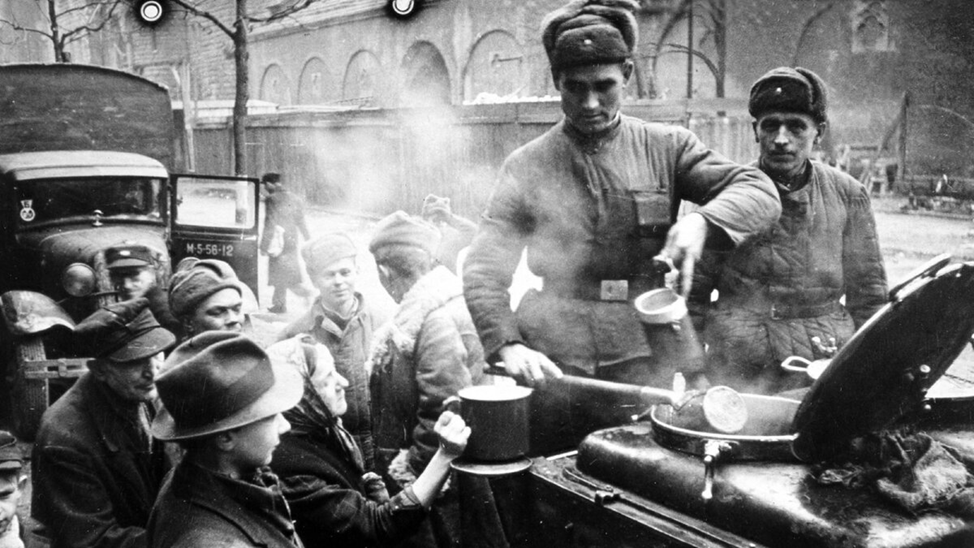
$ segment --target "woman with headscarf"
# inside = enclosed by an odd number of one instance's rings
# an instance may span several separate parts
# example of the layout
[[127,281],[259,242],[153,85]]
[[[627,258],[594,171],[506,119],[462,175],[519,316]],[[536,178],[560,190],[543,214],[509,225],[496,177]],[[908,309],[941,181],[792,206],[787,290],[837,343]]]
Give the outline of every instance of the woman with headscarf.
[[279,476],[300,537],[306,546],[382,546],[396,544],[416,531],[427,515],[427,511],[448,477],[451,462],[463,452],[470,431],[461,418],[448,411],[441,414],[435,428],[439,441],[439,448],[423,473],[407,488],[390,498],[380,477],[374,473],[365,473],[361,451],[341,422],[341,416],[347,408],[344,391],[349,382],[335,371],[334,361],[327,348],[308,336],[299,336],[271,345],[267,352],[271,359],[289,364],[300,372],[304,380],[304,393],[300,402],[283,416],[291,423],[291,430],[283,436],[274,454],[272,467]]

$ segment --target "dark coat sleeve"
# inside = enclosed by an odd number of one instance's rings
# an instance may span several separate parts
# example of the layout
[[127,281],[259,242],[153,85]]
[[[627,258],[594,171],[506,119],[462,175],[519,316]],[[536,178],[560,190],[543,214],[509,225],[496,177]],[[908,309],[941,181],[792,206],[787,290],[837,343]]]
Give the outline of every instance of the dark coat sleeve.
[[146,546],[145,528],[141,527],[124,527],[117,522],[111,499],[100,477],[94,472],[100,465],[87,454],[69,447],[48,445],[35,450],[32,455],[32,480],[34,515],[43,512],[43,520],[54,540],[52,548],[79,548],[83,547],[114,548],[134,548]]

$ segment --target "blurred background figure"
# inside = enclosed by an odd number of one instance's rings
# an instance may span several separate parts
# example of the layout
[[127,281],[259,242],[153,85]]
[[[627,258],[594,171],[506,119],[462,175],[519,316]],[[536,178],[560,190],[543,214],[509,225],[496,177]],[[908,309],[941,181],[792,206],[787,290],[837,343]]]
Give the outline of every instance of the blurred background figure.
[[266,192],[266,210],[264,226],[260,244],[260,251],[268,255],[268,285],[274,287],[270,312],[275,313],[287,313],[287,295],[288,289],[304,299],[310,297],[311,293],[302,283],[298,252],[299,246],[299,236],[310,241],[310,234],[306,220],[304,208],[300,198],[286,189],[279,173],[267,173],[262,176],[261,181]]
[[449,198],[428,194],[424,200],[421,216],[437,228],[440,233],[440,244],[435,254],[436,260],[456,275],[458,272],[458,258],[462,249],[466,248],[470,244],[477,229],[476,223],[452,212]]

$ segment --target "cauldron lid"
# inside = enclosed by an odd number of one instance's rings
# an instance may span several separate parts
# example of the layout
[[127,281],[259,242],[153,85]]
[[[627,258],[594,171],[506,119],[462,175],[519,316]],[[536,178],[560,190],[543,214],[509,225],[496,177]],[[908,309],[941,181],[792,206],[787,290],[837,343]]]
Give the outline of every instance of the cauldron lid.
[[800,405],[793,422],[793,431],[799,433],[794,445],[795,456],[810,462],[825,460],[844,449],[852,438],[889,427],[899,420],[908,421],[917,416],[927,390],[942,376],[971,339],[974,326],[974,263],[947,264],[950,256],[941,256],[928,263],[923,269],[891,291],[890,301],[862,326],[837,353],[831,364],[812,386]]

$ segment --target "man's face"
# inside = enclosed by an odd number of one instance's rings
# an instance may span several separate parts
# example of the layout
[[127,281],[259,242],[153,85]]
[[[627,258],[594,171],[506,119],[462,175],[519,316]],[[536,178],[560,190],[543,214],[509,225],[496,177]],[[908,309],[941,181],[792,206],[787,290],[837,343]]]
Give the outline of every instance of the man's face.
[[562,110],[574,127],[584,134],[595,134],[607,129],[618,113],[624,90],[632,70],[632,63],[616,63],[603,65],[590,65],[563,69],[557,73],[555,84],[561,95]]
[[22,491],[26,483],[26,476],[22,476],[19,472],[0,474],[0,535],[7,530],[11,521],[16,514],[16,509],[20,499]]
[[817,124],[810,115],[793,112],[773,111],[764,114],[753,124],[756,139],[760,146],[760,163],[763,169],[774,175],[791,175],[804,166],[806,161],[811,155],[813,148],[826,124]]
[[234,441],[233,460],[237,469],[246,472],[268,465],[271,461],[273,452],[280,442],[280,436],[290,430],[290,423],[279,413],[239,428],[232,432]]
[[319,362],[312,373],[311,382],[332,414],[338,417],[343,415],[347,410],[347,403],[344,390],[349,386],[349,382],[341,375],[337,371],[332,363],[327,363],[319,357]]
[[117,363],[100,360],[92,370],[98,379],[106,383],[117,396],[126,401],[135,402],[145,402],[152,401],[156,396],[155,378],[164,361],[163,353],[131,362]]
[[243,302],[240,291],[230,288],[225,288],[213,294],[198,305],[189,319],[189,331],[195,335],[207,331],[229,331],[240,332],[242,328],[243,315],[241,311]]
[[156,281],[155,270],[150,266],[145,266],[141,267],[130,267],[110,269],[110,278],[115,289],[124,300],[128,300],[143,296],[155,285]]
[[355,285],[359,274],[354,257],[348,257],[339,260],[312,274],[311,280],[319,291],[323,302],[327,307],[337,311],[354,299]]

